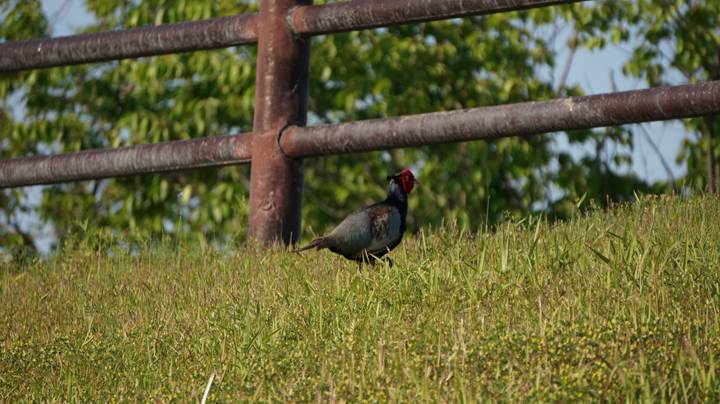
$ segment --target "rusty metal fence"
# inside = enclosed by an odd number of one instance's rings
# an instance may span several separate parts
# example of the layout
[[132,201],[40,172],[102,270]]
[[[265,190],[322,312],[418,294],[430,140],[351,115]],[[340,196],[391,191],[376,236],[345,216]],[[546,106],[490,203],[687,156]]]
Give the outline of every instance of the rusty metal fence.
[[183,169],[244,163],[251,163],[250,216],[250,234],[261,241],[292,243],[299,239],[303,176],[303,158],[319,156],[512,136],[526,136],[549,132],[691,117],[720,113],[720,82],[714,82],[533,102],[306,127],[310,37],[317,35],[426,21],[502,12],[583,1],[579,0],[358,0],[322,5],[311,5],[312,0],[261,0],[259,13],[117,31],[0,44],[0,73],[32,69],[217,48],[258,43],[255,109],[252,133],[45,156],[25,157],[0,160],[0,187],[13,187],[161,172]]

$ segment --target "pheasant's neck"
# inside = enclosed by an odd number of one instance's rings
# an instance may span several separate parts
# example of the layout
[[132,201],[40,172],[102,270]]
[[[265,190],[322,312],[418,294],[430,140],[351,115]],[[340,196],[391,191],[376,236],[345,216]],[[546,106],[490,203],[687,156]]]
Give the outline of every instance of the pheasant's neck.
[[400,185],[393,181],[391,184],[387,195],[386,202],[397,207],[399,210],[403,218],[404,218],[407,212],[407,195],[402,189]]

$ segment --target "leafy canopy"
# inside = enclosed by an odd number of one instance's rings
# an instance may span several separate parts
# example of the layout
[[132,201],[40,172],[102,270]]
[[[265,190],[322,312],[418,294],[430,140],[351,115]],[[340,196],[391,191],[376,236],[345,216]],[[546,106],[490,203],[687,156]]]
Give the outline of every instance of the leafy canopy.
[[[579,4],[325,36],[313,38],[309,109],[311,123],[333,122],[492,105],[581,94],[579,87],[556,88],[549,73],[558,67],[552,39],[567,21],[573,21],[581,43],[592,42],[619,22],[623,10],[619,2],[603,2],[599,5]],[[234,48],[32,71],[0,76],[0,154],[3,158],[140,144],[250,131],[253,111],[255,47]],[[553,217],[566,217],[577,208],[574,202],[583,195],[603,201],[632,199],[633,190],[651,190],[647,185],[631,176],[617,174],[602,153],[576,161],[566,152],[555,151],[551,135],[506,139],[312,159],[306,161],[306,189],[303,212],[305,233],[321,232],[349,212],[383,196],[385,175],[403,166],[414,167],[423,184],[411,198],[411,229],[448,220],[472,227],[495,223],[506,213],[518,216],[543,209]],[[43,224],[50,224],[59,240],[80,222],[126,234],[188,232],[202,241],[241,238],[246,228],[249,167],[244,166],[56,185],[42,188],[40,200],[34,203],[25,188],[0,192],[0,238],[3,245],[33,245],[38,230],[23,225],[22,216],[34,212]],[[160,0],[131,1],[87,0],[84,4],[96,21],[84,30],[88,32],[201,19],[253,11],[256,2]],[[0,0],[0,39],[8,41],[48,35],[50,28],[38,1]],[[597,131],[581,131],[570,134],[572,142],[593,142],[600,151],[607,141],[631,144],[630,131],[620,128]],[[616,155],[613,163],[629,164],[629,156]]]

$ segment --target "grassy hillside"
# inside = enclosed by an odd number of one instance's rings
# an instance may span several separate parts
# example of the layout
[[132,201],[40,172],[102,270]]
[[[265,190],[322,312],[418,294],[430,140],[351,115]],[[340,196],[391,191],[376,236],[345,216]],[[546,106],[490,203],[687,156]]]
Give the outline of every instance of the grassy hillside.
[[393,254],[395,267],[378,266],[359,276],[355,265],[327,253],[295,254],[245,245],[226,252],[179,241],[164,241],[131,254],[116,246],[108,255],[97,238],[81,242],[45,262],[0,263],[0,402],[23,398],[102,402],[111,399],[199,401],[211,374],[216,374],[208,400],[358,401],[508,399],[512,400],[633,399],[720,400],[720,199],[705,197],[683,202],[673,199],[649,200],[552,226],[539,219],[505,224],[492,233],[471,234],[450,227],[409,237]]

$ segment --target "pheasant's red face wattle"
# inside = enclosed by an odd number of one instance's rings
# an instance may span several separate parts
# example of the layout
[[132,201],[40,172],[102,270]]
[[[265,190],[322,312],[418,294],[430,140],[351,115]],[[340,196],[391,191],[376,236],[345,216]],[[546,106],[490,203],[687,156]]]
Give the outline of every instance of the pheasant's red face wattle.
[[413,173],[408,169],[404,169],[400,175],[400,183],[403,190],[406,194],[410,193],[414,186],[415,180]]

